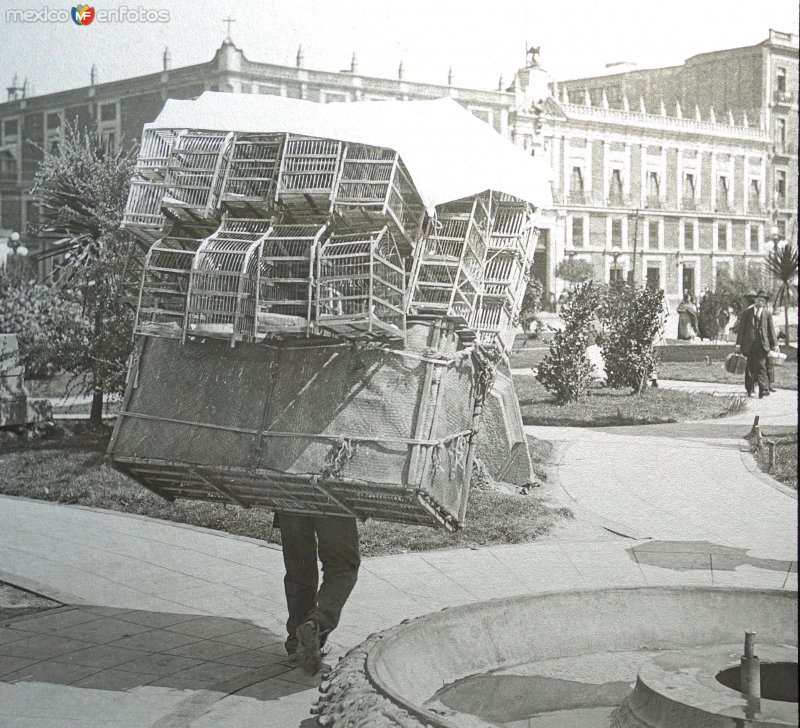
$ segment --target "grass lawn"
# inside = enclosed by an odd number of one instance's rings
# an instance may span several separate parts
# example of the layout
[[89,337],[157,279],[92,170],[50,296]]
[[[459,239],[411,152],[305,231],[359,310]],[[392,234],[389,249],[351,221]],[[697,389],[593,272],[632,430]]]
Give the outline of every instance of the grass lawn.
[[[768,473],[777,480],[787,486],[797,489],[798,464],[797,431],[792,433],[777,435],[764,434],[764,444],[755,450],[754,454],[759,467],[762,471]],[[774,451],[771,464],[770,462],[770,448],[767,441],[774,442]]]
[[[717,382],[729,384],[739,384],[744,390],[744,375],[733,375],[725,371],[723,362],[713,361],[710,365],[703,362],[661,362],[658,366],[658,377],[662,379],[669,379],[706,382]],[[798,365],[796,361],[787,361],[784,365],[775,368],[776,386],[780,389],[786,389],[797,390]]]
[[[237,506],[182,500],[170,503],[151,493],[134,481],[104,464],[104,453],[111,430],[91,431],[84,422],[71,422],[50,438],[28,442],[20,439],[0,445],[0,493],[88,506],[143,515],[159,519],[195,525],[276,543],[280,542],[280,531],[272,529],[272,513],[264,508],[243,509]],[[466,527],[459,533],[451,534],[439,528],[404,526],[377,521],[360,524],[362,554],[366,556],[484,544],[529,542],[548,532],[559,519],[572,516],[570,510],[548,508],[538,496],[499,491],[477,483],[471,491]],[[546,457],[549,453],[549,447],[539,440],[536,451]]]
[[514,380],[515,389],[519,398],[524,424],[529,425],[568,426],[607,426],[641,424],[657,424],[720,417],[740,411],[745,401],[744,396],[722,397],[700,393],[691,393],[662,389],[649,389],[641,396],[630,395],[630,389],[620,390],[596,387],[589,390],[589,394],[580,401],[563,405],[556,404],[551,394],[532,376],[516,376]]

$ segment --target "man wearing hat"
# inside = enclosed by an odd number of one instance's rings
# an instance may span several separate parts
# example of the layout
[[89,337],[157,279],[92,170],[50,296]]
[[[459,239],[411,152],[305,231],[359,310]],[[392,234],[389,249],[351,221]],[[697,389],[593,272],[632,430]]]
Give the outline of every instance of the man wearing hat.
[[759,391],[759,399],[770,395],[770,385],[766,368],[768,352],[772,349],[777,349],[777,338],[773,321],[766,308],[768,296],[762,288],[756,293],[748,293],[745,298],[753,303],[740,314],[736,346],[736,350],[746,356],[748,361],[745,379],[745,385],[749,397],[753,395],[757,383]]

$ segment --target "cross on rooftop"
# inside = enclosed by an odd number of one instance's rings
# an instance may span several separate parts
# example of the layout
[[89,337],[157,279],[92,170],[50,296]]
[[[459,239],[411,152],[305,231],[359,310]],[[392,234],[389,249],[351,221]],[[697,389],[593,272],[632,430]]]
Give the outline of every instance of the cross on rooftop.
[[227,24],[227,33],[226,40],[231,41],[231,24],[236,21],[235,19],[229,16],[230,17],[224,18],[222,22]]

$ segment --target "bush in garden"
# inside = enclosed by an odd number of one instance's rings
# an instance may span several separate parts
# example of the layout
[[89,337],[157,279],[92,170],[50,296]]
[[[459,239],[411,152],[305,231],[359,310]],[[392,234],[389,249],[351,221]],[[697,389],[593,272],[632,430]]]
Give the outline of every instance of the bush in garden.
[[635,393],[642,393],[654,378],[657,359],[654,344],[663,329],[665,319],[664,292],[646,287],[640,288],[623,286],[609,290],[601,308],[601,317],[606,331],[601,346],[605,360],[608,386],[615,388],[632,387]]
[[565,403],[578,400],[587,391],[592,379],[593,366],[586,357],[586,348],[595,341],[595,321],[600,299],[600,291],[591,281],[577,286],[561,311],[565,327],[555,335],[548,354],[538,367],[537,379],[549,392],[554,393],[557,403]]
[[717,292],[708,290],[702,295],[698,308],[698,333],[701,339],[715,340],[719,337],[720,327],[719,314],[727,304],[727,297]]
[[20,361],[25,368],[25,376],[29,379],[45,378],[51,376],[65,366],[68,351],[76,347],[84,346],[87,336],[82,317],[81,307],[76,297],[69,292],[38,282],[21,271],[0,269],[0,333],[16,333],[19,345]]

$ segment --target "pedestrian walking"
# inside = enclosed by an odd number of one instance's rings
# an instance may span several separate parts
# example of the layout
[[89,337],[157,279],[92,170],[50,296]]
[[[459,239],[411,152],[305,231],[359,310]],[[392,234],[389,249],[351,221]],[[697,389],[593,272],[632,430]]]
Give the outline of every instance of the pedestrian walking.
[[754,302],[740,314],[736,346],[736,351],[747,356],[747,368],[745,374],[745,386],[748,396],[753,396],[757,384],[759,392],[759,399],[770,395],[770,387],[767,371],[767,355],[770,350],[777,350],[777,338],[772,318],[767,313],[766,304],[769,297],[763,289],[756,293],[747,294],[745,298]]
[[[358,528],[355,518],[338,516],[313,516],[283,511],[276,514],[274,526],[281,529],[281,540],[285,568],[284,587],[288,611],[286,649],[288,655],[295,658],[307,673],[314,674],[322,667],[322,650],[330,633],[337,627],[344,606],[356,583],[360,564]],[[322,584],[319,584],[318,558],[322,565]]]

